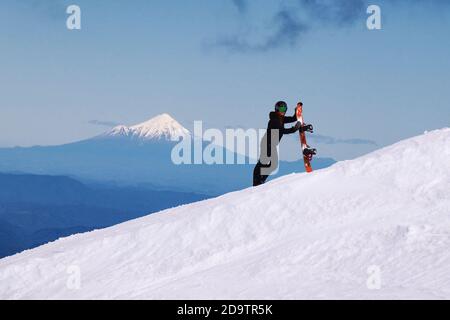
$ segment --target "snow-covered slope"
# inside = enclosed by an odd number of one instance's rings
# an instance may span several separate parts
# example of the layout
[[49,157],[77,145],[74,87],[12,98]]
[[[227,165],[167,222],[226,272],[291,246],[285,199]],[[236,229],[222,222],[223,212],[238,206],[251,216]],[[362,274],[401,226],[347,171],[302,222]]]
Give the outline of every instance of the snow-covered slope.
[[[289,299],[294,298],[360,298],[364,299],[393,298],[411,299],[420,298],[450,298],[450,129],[442,129],[409,139],[355,160],[342,162],[311,174],[295,174],[278,179],[256,188],[251,188],[206,201],[168,210],[104,230],[73,236],[0,261],[0,298],[209,298]],[[75,290],[73,283],[79,271],[81,288]]]
[[191,137],[190,132],[168,114],[162,114],[144,122],[130,127],[121,125],[115,127],[101,136],[103,138],[107,137],[111,138],[118,137],[126,137],[145,141],[148,140],[159,140],[176,141],[180,139],[180,137]]

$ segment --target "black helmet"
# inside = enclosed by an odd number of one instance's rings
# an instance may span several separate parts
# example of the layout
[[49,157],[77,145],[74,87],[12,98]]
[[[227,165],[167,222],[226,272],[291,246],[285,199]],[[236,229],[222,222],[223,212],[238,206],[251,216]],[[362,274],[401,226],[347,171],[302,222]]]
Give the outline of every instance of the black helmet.
[[286,112],[288,107],[286,102],[282,101],[278,101],[275,105],[275,111],[280,112],[286,113],[284,112]]

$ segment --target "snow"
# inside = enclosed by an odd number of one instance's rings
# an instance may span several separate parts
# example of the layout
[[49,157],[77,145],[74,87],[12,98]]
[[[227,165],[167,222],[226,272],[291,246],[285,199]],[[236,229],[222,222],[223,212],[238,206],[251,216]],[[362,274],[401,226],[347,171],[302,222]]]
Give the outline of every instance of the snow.
[[[167,210],[103,230],[72,236],[17,255],[0,260],[0,299],[11,299],[241,299],[450,299],[450,129],[446,128],[409,139],[354,160],[341,162],[331,167],[308,174],[294,174],[274,180],[262,186],[228,194],[217,198]],[[80,288],[73,285],[74,270],[79,272]]]
[[130,133],[130,128],[127,128],[129,127],[122,125],[121,125],[114,127],[108,134],[111,136],[119,136],[117,135],[124,136],[128,136]]
[[168,114],[161,114],[151,119],[139,124],[129,127],[122,125],[116,126],[110,131],[101,136],[104,137],[129,137],[141,140],[160,140],[162,139],[170,141],[176,141],[183,137],[189,137],[191,136],[190,132]]

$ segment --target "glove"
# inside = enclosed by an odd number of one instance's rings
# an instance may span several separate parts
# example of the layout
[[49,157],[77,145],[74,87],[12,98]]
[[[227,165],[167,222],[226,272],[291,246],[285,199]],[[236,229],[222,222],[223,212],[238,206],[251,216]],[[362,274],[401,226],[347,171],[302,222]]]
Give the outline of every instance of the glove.
[[300,130],[302,130],[302,126],[300,122],[297,122],[294,127],[296,131],[299,130],[301,131],[299,132],[303,132]]
[[[300,125],[299,131],[300,129],[300,132],[306,132],[313,133],[313,126],[310,124],[302,126]],[[300,124],[299,122],[298,124]]]

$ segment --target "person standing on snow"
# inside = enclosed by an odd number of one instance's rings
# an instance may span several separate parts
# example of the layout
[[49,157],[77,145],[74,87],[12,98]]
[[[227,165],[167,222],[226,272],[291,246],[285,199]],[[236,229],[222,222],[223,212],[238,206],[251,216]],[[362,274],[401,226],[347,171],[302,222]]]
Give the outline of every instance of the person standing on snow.
[[[253,186],[257,186],[263,184],[271,173],[273,173],[278,167],[278,154],[277,147],[281,139],[284,134],[291,134],[300,130],[301,132],[312,131],[312,125],[306,125],[302,126],[298,121],[295,112],[293,116],[285,116],[288,107],[285,101],[280,101],[275,104],[275,111],[269,114],[269,119],[267,130],[261,142],[261,153],[260,158],[253,171]],[[283,124],[297,122],[296,125],[290,128],[285,128]]]

